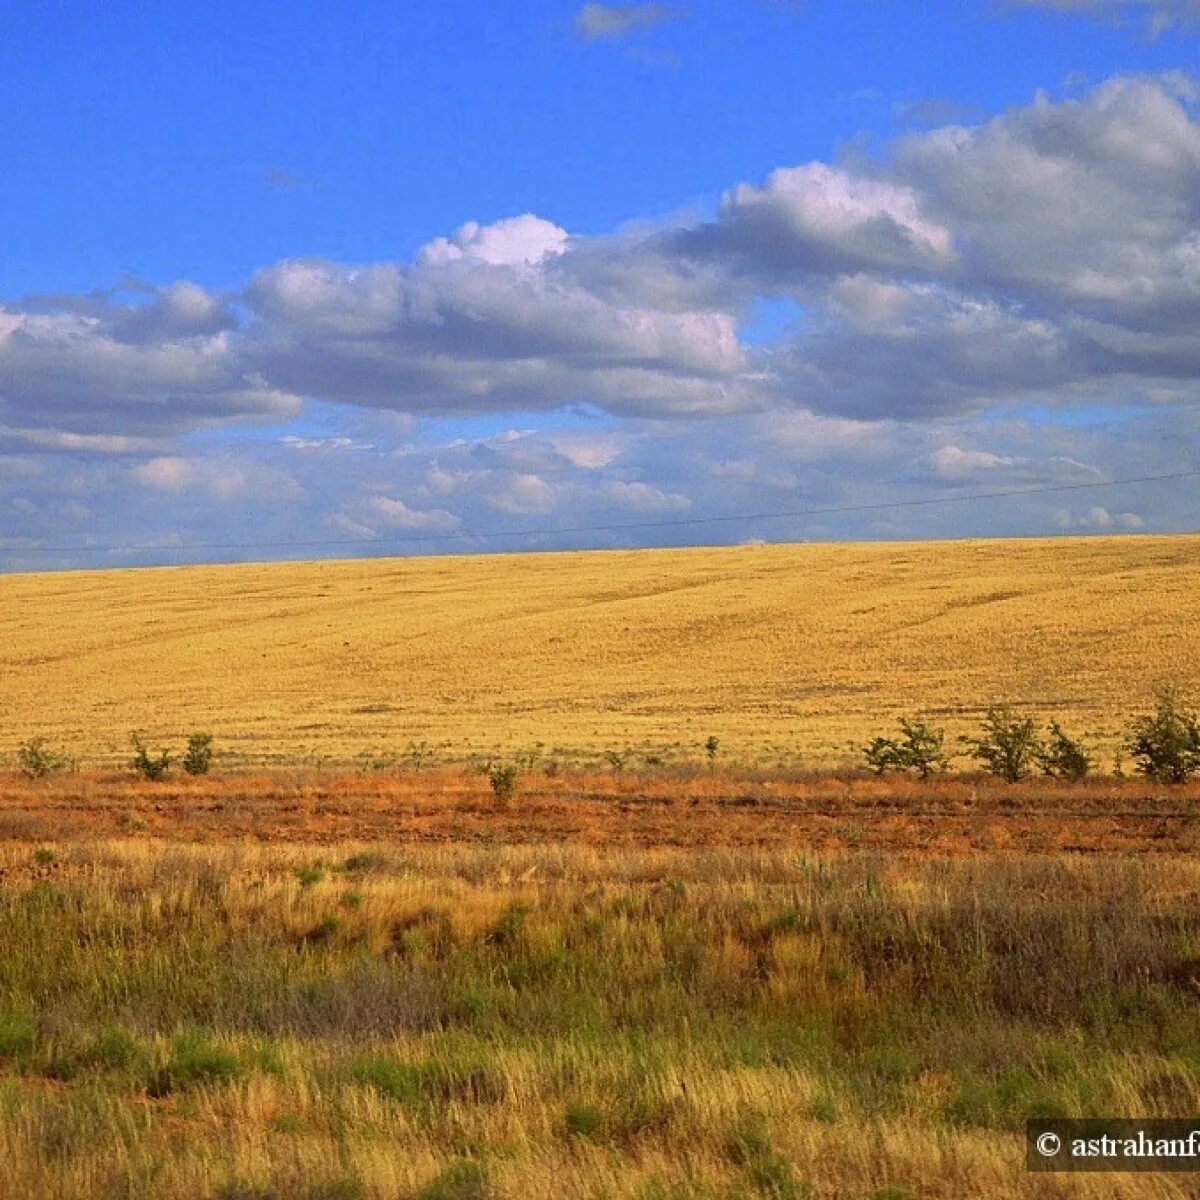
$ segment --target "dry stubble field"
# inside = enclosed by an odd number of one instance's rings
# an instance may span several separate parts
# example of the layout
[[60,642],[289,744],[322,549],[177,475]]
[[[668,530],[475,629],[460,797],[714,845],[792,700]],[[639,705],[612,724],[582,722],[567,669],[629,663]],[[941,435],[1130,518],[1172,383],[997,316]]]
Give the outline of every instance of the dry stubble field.
[[[908,711],[964,733],[995,699],[1058,718],[1108,751],[1157,683],[1197,684],[1200,540],[1150,538],[900,546],[799,546],[710,551],[206,568],[0,578],[2,749],[39,735],[81,757],[82,772],[34,782],[0,772],[0,1197],[261,1200],[949,1200],[972,1196],[1179,1198],[1196,1194],[1187,1176],[1027,1176],[1020,1131],[1026,1115],[1182,1115],[1200,1112],[1200,791],[1130,780],[1004,785],[967,775],[923,783],[821,770]],[[212,728],[222,751],[214,777],[142,783],[120,768],[131,726],[176,744],[190,729]],[[511,805],[497,808],[483,776],[452,761],[416,769],[405,747],[426,741],[446,761],[542,748]],[[625,771],[596,769],[600,750],[638,748]],[[716,771],[697,761],[708,733],[722,738]]]
[[41,735],[93,766],[124,759],[130,728],[178,741],[188,730],[211,729],[222,748],[246,764],[347,762],[401,755],[409,743],[427,743],[446,759],[534,750],[570,759],[633,746],[671,760],[695,758],[708,735],[720,737],[725,759],[760,766],[831,765],[902,713],[921,712],[956,735],[970,730],[986,705],[1003,700],[1062,721],[1108,750],[1158,682],[1200,684],[1200,537],[1142,537],[900,544],[816,545],[230,566],[12,576],[0,580],[0,753]]

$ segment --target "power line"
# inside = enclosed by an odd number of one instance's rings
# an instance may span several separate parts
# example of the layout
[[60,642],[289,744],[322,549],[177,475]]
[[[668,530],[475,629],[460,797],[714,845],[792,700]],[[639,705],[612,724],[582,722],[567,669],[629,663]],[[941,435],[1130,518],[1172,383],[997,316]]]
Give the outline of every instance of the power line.
[[699,526],[723,523],[802,518],[915,508],[1021,496],[1029,496],[1109,488],[1144,483],[1200,477],[1200,468],[1183,471],[1109,480],[960,494],[889,502],[878,502],[780,511],[521,530],[502,530],[432,534],[414,534],[390,537],[244,542],[210,542],[175,545],[159,544],[137,544],[93,546],[6,547],[8,553],[32,554],[163,553],[217,550],[308,549],[347,546],[378,546],[554,536]]

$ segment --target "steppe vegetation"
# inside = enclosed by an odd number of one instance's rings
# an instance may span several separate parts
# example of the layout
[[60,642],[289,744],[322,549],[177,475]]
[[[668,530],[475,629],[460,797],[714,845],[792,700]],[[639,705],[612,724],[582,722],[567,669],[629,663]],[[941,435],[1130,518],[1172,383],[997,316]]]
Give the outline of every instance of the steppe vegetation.
[[576,846],[191,846],[127,839],[0,846],[0,1146],[0,1191],[28,1197],[311,1198],[749,1200],[809,1197],[1187,1196],[1186,1180],[1147,1176],[1057,1178],[1025,1175],[1020,1132],[1025,1115],[1195,1112],[1200,1101],[1200,868],[1193,859],[889,859],[864,853],[828,857],[778,849],[597,850]]

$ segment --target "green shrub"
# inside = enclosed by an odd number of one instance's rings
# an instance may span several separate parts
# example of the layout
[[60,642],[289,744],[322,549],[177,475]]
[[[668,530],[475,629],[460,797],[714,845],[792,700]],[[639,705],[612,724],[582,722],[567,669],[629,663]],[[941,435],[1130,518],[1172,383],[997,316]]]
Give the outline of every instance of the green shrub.
[[146,1092],[153,1097],[162,1097],[187,1088],[212,1083],[228,1083],[241,1077],[244,1072],[241,1064],[235,1055],[214,1045],[203,1035],[190,1035],[177,1040],[168,1061],[151,1076]]
[[417,1193],[417,1200],[489,1200],[492,1195],[488,1185],[486,1172],[481,1164],[471,1160],[463,1160],[448,1165]]
[[324,866],[320,861],[312,864],[304,864],[295,868],[293,872],[302,889],[306,890],[323,881],[326,877]]
[[869,766],[879,775],[890,771],[916,770],[922,780],[927,779],[931,772],[945,770],[950,762],[944,748],[944,731],[932,728],[923,723],[903,718],[899,722],[901,734],[899,739],[877,737],[863,751]]
[[305,935],[305,941],[312,942],[327,942],[333,939],[342,928],[342,921],[338,916],[331,914],[325,917]]
[[1035,758],[1044,775],[1054,778],[1076,780],[1085,778],[1094,764],[1080,743],[1067,735],[1056,721],[1050,721],[1048,739],[1035,751]]
[[1156,781],[1173,784],[1183,783],[1200,769],[1200,727],[1194,714],[1180,707],[1176,692],[1171,688],[1163,688],[1157,694],[1155,712],[1138,719],[1131,728],[1125,744],[1139,774]]
[[8,1015],[0,1015],[0,1062],[25,1059],[32,1051],[35,1043],[36,1032],[33,1023],[25,1019]]
[[763,1122],[750,1114],[741,1120],[726,1140],[725,1149],[727,1157],[736,1165],[744,1169],[751,1184],[759,1194],[772,1200],[809,1200],[813,1193],[810,1185],[796,1176],[793,1162],[774,1150],[768,1138]]
[[568,1133],[574,1136],[583,1137],[590,1137],[597,1133],[601,1125],[601,1118],[599,1112],[593,1106],[576,1102],[567,1105],[565,1116],[565,1125]]
[[57,862],[57,855],[54,850],[47,847],[41,847],[34,851],[33,858],[35,864],[39,866],[46,867],[53,865]]
[[213,754],[212,744],[214,739],[210,733],[197,732],[190,735],[182,762],[182,766],[186,773],[194,776],[205,775],[210,771]]
[[987,710],[982,737],[965,739],[973,748],[971,755],[982,763],[986,771],[1011,783],[1016,783],[1028,775],[1040,749],[1033,718],[1020,719],[1008,706],[992,706]]
[[456,1100],[470,1103],[493,1104],[502,1101],[508,1094],[507,1081],[491,1069],[477,1062],[440,1058],[414,1062],[404,1062],[377,1055],[357,1060],[351,1069],[351,1076],[355,1081],[369,1086],[389,1098],[412,1108],[428,1108]]
[[502,947],[509,947],[519,942],[524,935],[525,925],[530,909],[528,905],[516,904],[506,909],[485,937],[485,943]]
[[349,873],[365,873],[385,870],[389,864],[388,856],[376,851],[362,851],[350,855],[345,859],[342,869]]
[[518,787],[519,775],[517,766],[510,764],[497,764],[489,767],[487,773],[494,797],[500,804],[505,804],[515,796]]
[[363,1183],[353,1175],[348,1176],[336,1176],[330,1179],[317,1181],[307,1185],[301,1195],[301,1200],[365,1200],[366,1192]]
[[719,747],[719,740],[715,735],[710,735],[704,744],[704,747],[710,768],[715,766],[715,762]]
[[28,778],[35,779],[73,770],[75,766],[74,761],[64,754],[50,749],[46,745],[44,739],[36,738],[21,745],[17,753],[18,762],[21,770]]
[[164,778],[169,768],[171,759],[170,751],[164,748],[156,755],[151,755],[144,743],[139,731],[133,731],[129,737],[134,750],[132,765],[135,772],[143,778],[152,781],[159,781]]
[[144,1060],[145,1052],[140,1043],[126,1031],[120,1028],[112,1028],[99,1034],[86,1049],[83,1056],[88,1065],[111,1070],[129,1070]]

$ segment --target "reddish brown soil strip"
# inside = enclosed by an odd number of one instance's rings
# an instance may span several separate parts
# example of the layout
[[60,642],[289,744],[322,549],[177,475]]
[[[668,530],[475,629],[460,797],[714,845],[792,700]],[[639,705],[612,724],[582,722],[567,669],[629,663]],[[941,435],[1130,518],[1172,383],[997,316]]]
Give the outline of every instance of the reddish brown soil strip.
[[0,777],[0,839],[46,842],[121,835],[208,842],[250,839],[272,842],[547,843],[642,847],[793,847],[821,852],[864,850],[900,855],[1193,853],[1200,845],[1200,787],[1166,789],[1135,780],[1103,780],[1074,786],[1034,780],[1014,788],[979,779],[948,779],[930,783],[830,775],[788,779],[700,775],[691,777],[527,776],[519,796],[505,808],[495,804],[481,775],[438,770],[420,775],[356,775],[341,777],[287,774],[180,780],[154,786],[117,775],[75,776],[30,783],[17,776]]

